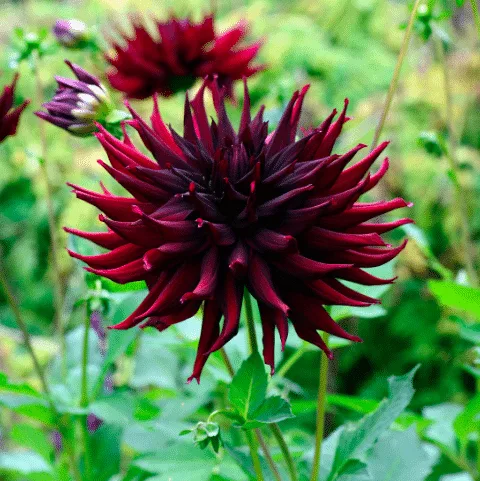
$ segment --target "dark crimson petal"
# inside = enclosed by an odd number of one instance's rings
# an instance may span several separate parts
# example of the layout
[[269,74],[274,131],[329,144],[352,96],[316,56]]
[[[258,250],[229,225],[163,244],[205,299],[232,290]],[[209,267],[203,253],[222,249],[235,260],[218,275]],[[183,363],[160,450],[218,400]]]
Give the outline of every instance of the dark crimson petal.
[[378,303],[378,300],[372,298],[368,301],[365,300],[359,301],[356,296],[352,298],[348,296],[345,292],[344,286],[334,279],[325,278],[324,280],[318,279],[307,285],[322,301],[325,305],[342,305],[359,307],[363,307]]
[[113,232],[86,232],[71,228],[63,227],[66,232],[88,240],[92,242],[101,247],[109,249],[114,249],[123,245],[127,242],[121,237],[117,234]]
[[171,277],[167,272],[163,272],[156,281],[150,288],[148,294],[138,307],[134,311],[134,312],[123,321],[108,328],[113,329],[122,330],[127,329],[139,324],[141,321],[136,319],[139,315],[149,309],[165,287],[168,283]]
[[239,321],[241,309],[243,292],[243,284],[238,283],[237,281],[231,273],[227,272],[224,283],[223,295],[221,299],[222,304],[221,306],[224,316],[224,324],[220,336],[206,354],[209,354],[220,349],[231,339],[238,333],[239,325]]
[[205,301],[204,308],[203,319],[201,333],[193,371],[187,382],[191,382],[195,378],[199,384],[201,373],[206,362],[213,345],[218,338],[220,330],[219,326],[222,313],[216,300]]
[[226,224],[220,224],[214,223],[201,219],[197,219],[197,223],[199,228],[205,228],[209,233],[214,243],[220,246],[228,246],[234,244],[236,241],[236,236],[234,231],[231,227]]
[[150,319],[140,326],[141,328],[154,327],[160,332],[175,324],[179,323],[191,318],[196,314],[200,307],[202,301],[192,301],[179,306],[176,306],[171,309],[171,313],[160,316],[151,317]]
[[262,318],[262,328],[263,336],[262,340],[263,344],[263,355],[265,364],[270,365],[270,372],[272,376],[275,371],[274,346],[275,348],[275,325],[271,317]]
[[283,312],[269,307],[261,302],[258,302],[259,311],[262,321],[266,320],[266,322],[273,323],[276,327],[279,333],[280,338],[281,342],[282,351],[284,350],[286,341],[288,336],[288,321],[287,317]]
[[352,267],[352,268],[340,271],[336,273],[336,277],[349,281],[364,285],[372,286],[390,284],[394,282],[397,278],[386,279],[382,279],[375,276],[361,269],[356,267]]
[[316,330],[307,323],[301,315],[295,312],[290,315],[291,320],[294,328],[297,334],[301,339],[318,347],[324,351],[327,357],[331,360],[333,359],[333,353],[328,347],[323,340]]
[[100,215],[100,220],[104,222],[109,228],[119,236],[131,243],[148,247],[152,247],[158,245],[159,243],[163,243],[164,239],[161,234],[157,233],[153,230],[145,225],[145,223],[141,220],[130,222],[126,222],[116,221]]
[[116,268],[133,261],[142,257],[146,249],[143,247],[136,246],[131,244],[126,244],[114,249],[109,252],[97,255],[93,255],[87,256],[68,250],[71,257],[81,260],[91,267],[107,269]]
[[320,227],[312,227],[304,236],[304,240],[309,247],[321,250],[342,250],[347,248],[366,246],[385,246],[385,243],[378,233],[374,233],[356,234],[331,231]]
[[247,271],[248,265],[248,253],[245,245],[240,239],[234,247],[229,257],[228,262],[228,266],[230,270],[231,270],[235,277],[241,277],[245,276]]
[[87,267],[86,270],[97,275],[105,277],[119,284],[125,284],[130,282],[139,281],[143,279],[145,275],[145,271],[143,261],[142,259],[138,259],[113,269],[98,269]]
[[354,267],[363,267],[361,268],[376,267],[385,264],[394,258],[405,248],[407,241],[405,240],[401,245],[395,248],[388,249],[386,248],[374,249],[366,247],[355,249],[351,249],[335,254],[339,261],[350,262],[356,266]]
[[275,287],[272,280],[272,276],[268,264],[258,255],[253,252],[250,258],[248,275],[249,289],[255,297],[261,301],[266,305],[281,311],[284,315],[288,315],[289,308],[281,299],[276,291]]
[[220,258],[218,248],[214,246],[210,248],[203,258],[200,274],[200,279],[194,290],[183,295],[180,301],[182,303],[191,300],[203,300],[212,299],[217,288],[219,272],[219,264]]
[[344,123],[348,120],[346,117],[346,111],[349,103],[348,99],[345,99],[344,104],[344,108],[340,114],[339,118],[329,128],[323,139],[321,146],[317,149],[316,154],[319,157],[324,157],[330,155],[332,151],[334,145],[336,141],[342,130]]
[[356,342],[361,342],[361,338],[357,336],[348,333],[335,322],[323,307],[321,302],[316,297],[308,296],[298,292],[290,292],[287,297],[291,310],[291,317],[295,327],[295,322],[294,317],[297,321],[301,318],[303,323],[317,330],[321,330],[335,336],[350,340]]
[[408,218],[404,218],[396,221],[385,223],[363,223],[348,229],[348,232],[356,233],[361,234],[368,233],[366,234],[373,233],[382,234],[390,231],[400,226],[415,222],[413,220]]
[[300,279],[316,278],[335,271],[346,269],[352,267],[352,264],[332,264],[320,262],[307,258],[299,254],[291,254],[286,256],[280,261],[273,260],[272,263],[277,266],[278,269],[291,274]]
[[251,240],[247,240],[250,246],[261,252],[267,252],[281,253],[288,252],[292,253],[298,251],[297,241],[293,236],[285,235],[276,232],[268,229],[259,229],[255,235],[253,236]]

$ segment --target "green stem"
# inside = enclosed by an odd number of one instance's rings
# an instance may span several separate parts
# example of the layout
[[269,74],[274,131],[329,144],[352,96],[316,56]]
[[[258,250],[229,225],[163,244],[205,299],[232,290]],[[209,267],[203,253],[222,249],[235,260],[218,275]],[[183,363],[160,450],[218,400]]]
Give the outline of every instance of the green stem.
[[[321,354],[320,371],[317,404],[317,413],[316,426],[315,445],[314,456],[311,476],[309,481],[318,481],[321,456],[321,449],[323,440],[324,432],[326,397],[328,373],[328,359],[324,353]],[[325,333],[323,337],[324,342],[328,345],[329,334]]]
[[285,377],[287,373],[296,362],[301,358],[304,353],[308,351],[309,347],[309,343],[303,342],[300,348],[295,351],[280,368],[277,372],[276,375],[280,377]]
[[[44,121],[39,119],[39,135],[41,147],[41,153],[40,166],[45,185],[46,191],[47,212],[49,229],[51,246],[51,257],[53,276],[54,304],[55,304],[55,324],[59,341],[62,373],[65,380],[67,375],[66,354],[66,343],[62,315],[63,308],[62,281],[61,272],[58,260],[59,258],[59,250],[57,238],[57,233],[55,217],[55,210],[53,200],[53,190],[48,171],[47,160],[47,138]],[[38,54],[34,54],[33,61],[33,68],[35,80],[37,100],[41,106],[44,102],[44,91],[40,75],[39,62]]]
[[416,0],[411,13],[397,61],[387,96],[379,122],[376,128],[371,148],[373,150],[378,144],[392,101],[398,85],[399,77],[405,56],[407,52],[411,37],[414,23],[417,11],[422,0]]
[[480,38],[480,15],[477,3],[477,0],[470,0],[474,20],[477,30],[479,36]]
[[296,471],[295,464],[290,452],[287,444],[278,425],[279,424],[274,423],[270,425],[270,429],[280,447],[283,456],[287,465],[290,476],[291,481],[298,481],[298,476]]
[[[254,319],[253,313],[252,300],[251,295],[246,288],[244,292],[245,311],[245,315],[247,322],[247,329],[250,347],[251,352],[258,352],[258,343],[256,335]],[[265,444],[264,452],[266,458],[271,457],[270,453],[268,452],[268,448]],[[261,433],[257,428],[255,431],[258,439],[260,439]],[[273,425],[276,426],[278,433],[282,436],[281,432],[277,424]],[[287,465],[289,461],[286,459]],[[285,447],[287,446],[284,440]],[[288,456],[291,457],[289,453]]]
[[258,449],[256,441],[251,431],[247,430],[245,432],[250,451],[250,453],[257,481],[264,481],[264,478],[258,453]]
[[[88,387],[88,355],[89,347],[90,315],[87,308],[87,312],[85,317],[82,362],[81,393],[80,406],[86,408],[89,402]],[[92,481],[91,470],[91,461],[90,442],[87,424],[87,416],[81,416],[80,421],[84,445],[84,481]]]
[[475,261],[473,253],[476,250],[471,238],[468,215],[466,204],[467,195],[464,191],[459,179],[460,175],[456,153],[458,142],[454,126],[453,111],[452,89],[447,61],[443,45],[441,39],[436,36],[435,41],[436,50],[439,57],[443,73],[445,99],[446,107],[446,118],[448,133],[449,146],[445,149],[445,154],[448,161],[452,177],[455,195],[455,204],[456,216],[460,222],[462,249],[465,266],[469,282],[474,287],[478,287],[479,281],[475,266]]
[[69,433],[62,433],[63,437],[66,451],[68,456],[72,471],[73,475],[75,481],[82,481],[82,477],[79,468],[78,468],[74,445],[70,438]]
[[253,313],[252,302],[251,296],[247,289],[245,289],[244,294],[245,314],[247,322],[247,329],[249,340],[250,349],[252,353],[258,351],[258,345],[256,333]]
[[283,481],[278,470],[269,451],[268,447],[262,434],[260,429],[256,429],[255,432],[258,441],[261,447],[266,459],[267,463],[273,474],[276,481]]
[[42,387],[42,389],[46,396],[50,407],[53,413],[58,413],[51,398],[51,393],[42,367],[33,348],[31,338],[26,324],[24,320],[10,285],[8,279],[3,263],[3,253],[0,247],[0,284],[6,296],[7,302],[13,314],[17,324],[23,335],[25,345],[33,362],[34,369],[38,377]]

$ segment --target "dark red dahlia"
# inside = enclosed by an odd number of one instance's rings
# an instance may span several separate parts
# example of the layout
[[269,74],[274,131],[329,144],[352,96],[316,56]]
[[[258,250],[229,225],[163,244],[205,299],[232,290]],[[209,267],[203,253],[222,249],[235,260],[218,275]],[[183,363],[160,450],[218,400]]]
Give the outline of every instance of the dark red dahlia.
[[15,74],[12,84],[5,87],[1,96],[0,97],[0,143],[8,136],[15,135],[19,121],[20,115],[30,102],[29,100],[24,101],[21,105],[15,108],[13,107],[14,103],[15,88],[19,75]]
[[227,95],[232,96],[233,92],[232,87],[233,81],[250,76],[263,67],[251,64],[260,47],[260,41],[244,47],[239,45],[245,37],[247,28],[244,22],[220,35],[215,34],[213,16],[206,16],[198,25],[187,19],[170,18],[167,22],[156,22],[160,39],[154,38],[138,20],[133,25],[134,33],[133,37],[122,34],[125,46],[113,43],[114,53],[105,56],[113,68],[108,75],[111,85],[131,98],[143,99],[158,93],[164,96],[169,96],[178,91],[184,91],[193,85],[196,79],[217,74],[219,84],[226,88]]
[[381,265],[394,258],[405,246],[391,247],[379,235],[412,221],[405,219],[384,223],[369,222],[373,218],[407,205],[402,199],[369,203],[357,202],[360,196],[374,187],[388,170],[388,159],[384,160],[378,171],[372,175],[367,172],[388,144],[383,143],[352,166],[346,167],[365,145],[358,145],[343,155],[331,153],[345,121],[347,104],[335,122],[336,110],[317,128],[296,139],[302,103],[308,87],[294,93],[276,130],[269,134],[262,107],[252,120],[247,86],[239,130],[234,129],[227,115],[222,94],[214,84],[212,90],[218,121],[209,123],[204,104],[205,82],[193,101],[186,99],[183,135],[166,126],[160,115],[156,99],[150,127],[132,109],[133,125],[152,157],[140,153],[127,135],[122,142],[101,128],[97,136],[108,154],[111,165],[98,161],[132,196],[121,198],[105,190],[100,194],[72,185],[77,196],[104,211],[100,218],[109,231],[92,233],[66,229],[71,233],[89,240],[110,251],[96,256],[71,255],[87,263],[89,271],[119,283],[145,280],[150,292],[135,311],[114,329],[128,329],[146,320],[142,326],[152,326],[161,331],[192,316],[203,306],[203,320],[197,356],[191,378],[198,379],[209,354],[223,347],[238,331],[244,287],[257,299],[261,315],[265,361],[274,370],[274,333],[277,328],[283,346],[287,338],[289,318],[300,338],[316,345],[331,355],[317,331],[321,330],[348,339],[360,341],[336,324],[325,309],[325,305],[367,306],[380,301],[359,293],[343,284],[343,280],[365,285],[388,284],[394,279],[379,279],[362,269]]

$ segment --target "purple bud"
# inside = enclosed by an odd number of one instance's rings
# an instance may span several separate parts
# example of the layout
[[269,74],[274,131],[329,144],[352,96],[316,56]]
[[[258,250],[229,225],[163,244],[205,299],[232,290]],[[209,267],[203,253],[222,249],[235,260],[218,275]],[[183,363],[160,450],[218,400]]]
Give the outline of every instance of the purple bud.
[[87,428],[90,433],[94,433],[103,423],[104,422],[92,413],[89,413],[87,417]]
[[62,436],[59,431],[55,430],[50,434],[52,444],[53,444],[56,454],[60,453],[62,449]]
[[94,310],[92,313],[90,318],[91,326],[94,331],[98,336],[101,355],[104,356],[106,351],[106,332],[102,324],[102,317],[99,311]]
[[74,19],[66,20],[68,19],[58,19],[54,25],[53,32],[58,42],[63,46],[69,48],[80,48],[88,39],[89,35],[87,26],[84,22]]
[[42,105],[47,110],[35,112],[37,116],[77,136],[84,136],[96,131],[95,123],[104,121],[113,108],[108,91],[97,78],[78,66],[66,60],[67,64],[76,76],[78,80],[56,76],[58,87],[52,100]]

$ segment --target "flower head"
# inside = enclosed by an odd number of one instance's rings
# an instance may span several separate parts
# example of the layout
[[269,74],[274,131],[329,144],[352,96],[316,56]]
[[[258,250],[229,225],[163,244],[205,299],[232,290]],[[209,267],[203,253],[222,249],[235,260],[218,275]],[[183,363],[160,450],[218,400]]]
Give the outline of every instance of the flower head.
[[88,26],[82,21],[75,19],[60,19],[55,22],[53,29],[54,35],[59,43],[66,48],[79,48],[87,42],[89,38]]
[[16,74],[11,84],[6,86],[0,96],[0,143],[8,136],[15,135],[19,121],[20,115],[30,102],[29,100],[24,101],[21,105],[15,108],[13,107],[14,103],[14,97],[16,84],[19,76]]
[[239,129],[234,129],[227,115],[222,93],[214,83],[212,90],[218,121],[208,121],[204,103],[205,82],[193,101],[186,99],[183,135],[166,126],[161,117],[156,100],[150,126],[133,111],[131,124],[138,132],[151,157],[138,150],[127,135],[121,142],[103,129],[96,135],[109,156],[110,165],[99,161],[109,174],[130,193],[132,197],[119,197],[104,189],[101,194],[72,185],[77,196],[103,211],[100,219],[108,228],[107,232],[84,232],[73,229],[65,229],[110,251],[96,256],[71,255],[87,263],[89,271],[119,283],[145,280],[150,292],[131,315],[113,329],[128,329],[141,323],[162,330],[193,316],[203,304],[203,322],[192,378],[198,379],[209,354],[223,347],[238,332],[243,293],[246,288],[258,302],[263,330],[264,360],[274,370],[274,336],[277,329],[283,346],[286,340],[290,321],[300,338],[318,346],[331,356],[317,331],[321,330],[357,342],[358,337],[349,334],[333,321],[324,305],[366,306],[380,302],[346,286],[342,280],[370,286],[391,283],[394,279],[379,279],[363,269],[384,264],[395,257],[405,246],[391,247],[379,235],[411,221],[407,219],[381,223],[370,222],[376,217],[408,205],[403,199],[368,203],[357,202],[361,195],[374,187],[388,170],[387,158],[373,175],[368,171],[387,145],[385,141],[353,166],[347,167],[357,153],[366,146],[361,144],[343,154],[331,153],[345,123],[347,103],[335,122],[336,110],[317,128],[312,129],[296,140],[297,128],[307,87],[294,94],[274,132],[269,134],[262,107],[252,119],[247,84]]
[[42,105],[47,110],[36,112],[37,116],[75,135],[82,136],[90,134],[96,130],[95,122],[102,122],[113,109],[108,91],[97,78],[78,66],[66,60],[66,63],[76,76],[78,80],[61,77],[56,77],[58,88],[52,100]]
[[187,19],[170,18],[167,22],[156,22],[160,39],[154,38],[139,21],[135,22],[133,38],[123,33],[124,46],[113,42],[113,53],[107,55],[107,59],[113,67],[108,76],[111,85],[131,98],[143,99],[158,93],[164,96],[169,96],[176,92],[188,89],[197,79],[216,74],[219,83],[225,87],[229,96],[233,95],[232,85],[235,80],[250,76],[263,67],[251,64],[261,46],[259,42],[246,46],[239,45],[246,35],[247,25],[242,22],[219,36],[215,33],[213,16],[207,16],[200,23],[196,24]]

